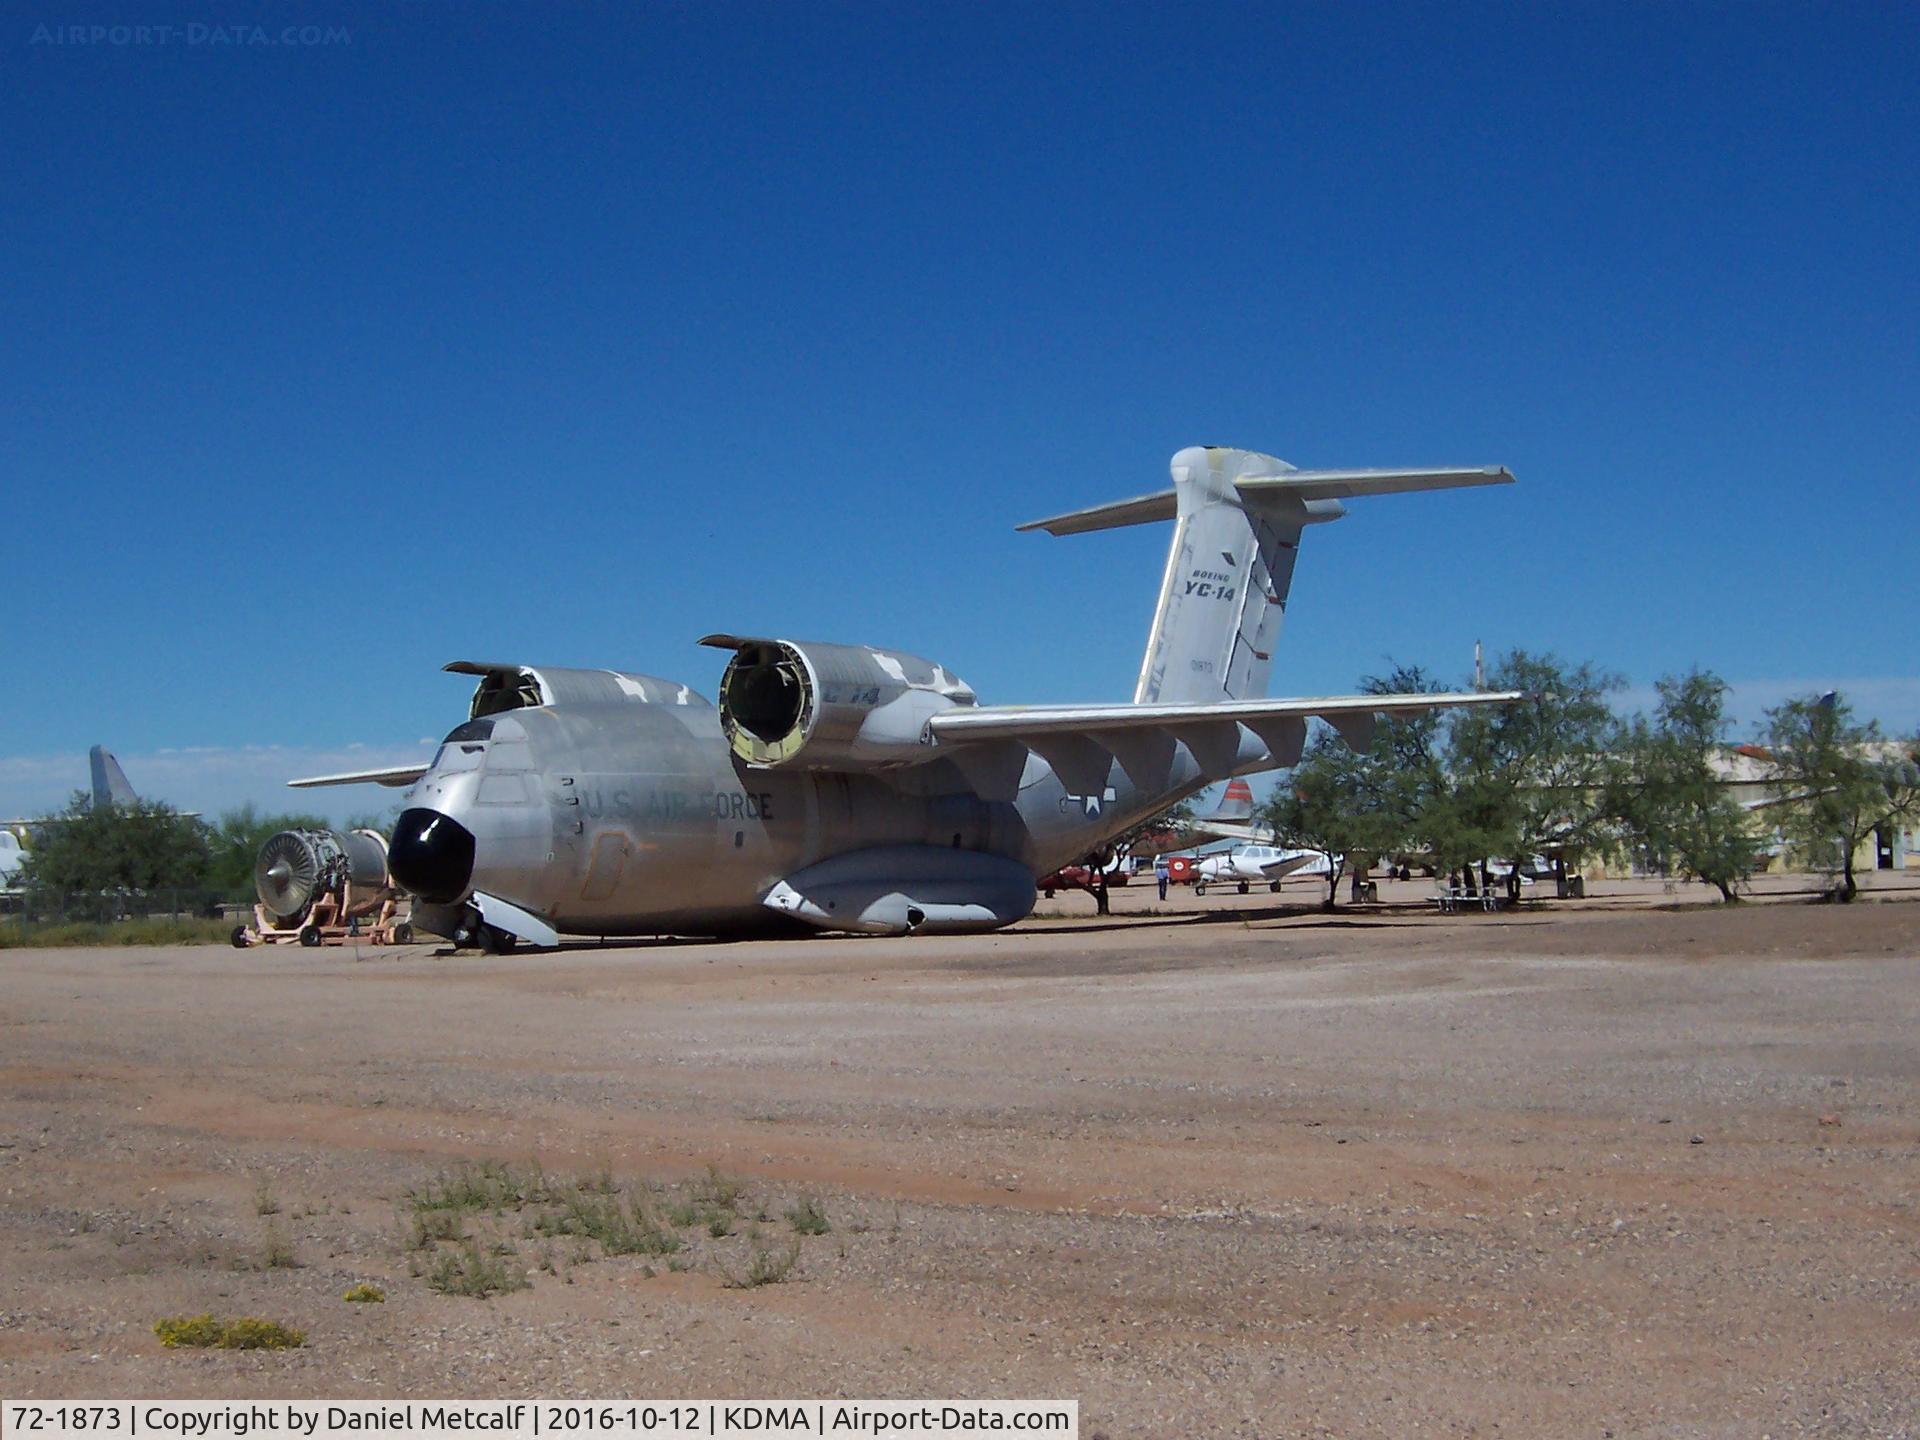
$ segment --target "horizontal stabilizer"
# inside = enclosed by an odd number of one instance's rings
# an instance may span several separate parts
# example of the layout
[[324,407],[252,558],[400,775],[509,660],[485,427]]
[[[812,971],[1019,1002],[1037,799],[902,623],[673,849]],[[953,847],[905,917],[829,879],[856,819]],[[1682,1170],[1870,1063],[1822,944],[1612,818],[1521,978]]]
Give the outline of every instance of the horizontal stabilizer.
[[1172,519],[1176,516],[1177,501],[1176,492],[1172,489],[1163,492],[1105,504],[1019,525],[1017,531],[1045,530],[1051,534],[1059,536]]
[[1291,495],[1306,500],[1336,500],[1370,496],[1513,483],[1514,476],[1502,466],[1425,469],[1341,469],[1291,470],[1269,476],[1241,476],[1234,484],[1242,499],[1253,503],[1270,496]]
[[293,788],[310,788],[367,783],[373,783],[396,788],[410,786],[421,778],[430,767],[426,762],[412,765],[354,772],[348,772],[289,780],[288,785]]
[[[1292,469],[1275,460],[1273,474],[1240,474],[1232,483],[1242,502],[1256,506],[1289,496],[1302,500],[1341,500],[1359,497],[1513,483],[1515,477],[1502,466],[1404,469]],[[1174,519],[1177,512],[1177,490],[1170,490],[1074,511],[1016,526],[1019,531],[1043,530],[1058,536]]]

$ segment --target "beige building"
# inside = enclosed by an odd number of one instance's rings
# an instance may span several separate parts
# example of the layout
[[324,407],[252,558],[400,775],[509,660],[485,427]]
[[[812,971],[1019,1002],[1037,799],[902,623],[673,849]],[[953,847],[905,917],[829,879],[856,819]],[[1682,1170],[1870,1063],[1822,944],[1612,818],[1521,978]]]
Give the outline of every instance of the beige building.
[[[1768,813],[1781,797],[1778,787],[1769,778],[1768,751],[1754,744],[1729,747],[1717,757],[1716,767],[1721,779],[1736,800],[1753,811],[1763,835],[1771,836],[1765,865],[1757,873],[1806,871],[1812,867],[1783,840]],[[1920,826],[1911,818],[1884,827],[1866,840],[1854,854],[1855,872],[1920,868]],[[1641,865],[1590,857],[1583,869],[1590,878],[1617,878],[1648,873]],[[1883,742],[1881,749],[1889,756],[1899,753],[1895,742]]]

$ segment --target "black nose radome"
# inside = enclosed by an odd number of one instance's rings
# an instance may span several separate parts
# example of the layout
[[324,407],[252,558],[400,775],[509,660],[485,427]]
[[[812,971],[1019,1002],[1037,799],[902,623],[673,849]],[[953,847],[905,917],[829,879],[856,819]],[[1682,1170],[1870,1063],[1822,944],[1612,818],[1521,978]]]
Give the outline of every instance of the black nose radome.
[[475,854],[475,840],[470,831],[447,815],[428,808],[412,808],[403,812],[397,821],[388,852],[388,872],[402,888],[431,903],[450,904],[465,897],[471,879]]

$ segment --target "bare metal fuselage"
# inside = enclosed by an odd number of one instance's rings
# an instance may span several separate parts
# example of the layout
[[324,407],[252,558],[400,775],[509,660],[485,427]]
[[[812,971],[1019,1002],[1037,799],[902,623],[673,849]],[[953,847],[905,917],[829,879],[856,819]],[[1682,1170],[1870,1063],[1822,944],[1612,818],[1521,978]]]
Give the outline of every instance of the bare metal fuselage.
[[[547,917],[558,931],[575,934],[730,933],[792,927],[764,899],[779,881],[831,856],[890,846],[930,847],[1004,857],[1039,875],[1081,857],[1102,839],[1169,802],[1165,792],[1141,795],[1117,767],[1100,794],[1072,795],[1042,760],[1029,758],[1013,801],[982,799],[951,766],[937,765],[868,774],[749,767],[731,751],[714,706],[679,687],[660,687],[679,694],[678,704],[629,700],[522,708],[479,719],[455,730],[405,803],[453,817],[475,837],[471,887]],[[1196,766],[1179,787],[1183,794],[1206,783]]]

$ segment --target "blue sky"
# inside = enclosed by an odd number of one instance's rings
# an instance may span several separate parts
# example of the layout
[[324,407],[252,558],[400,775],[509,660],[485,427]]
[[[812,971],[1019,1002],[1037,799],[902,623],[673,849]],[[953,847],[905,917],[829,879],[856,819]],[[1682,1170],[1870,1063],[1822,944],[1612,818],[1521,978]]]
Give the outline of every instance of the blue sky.
[[[713,685],[724,657],[692,643],[711,629],[886,644],[942,660],[992,701],[1105,700],[1129,695],[1166,541],[1151,527],[1067,540],[1011,533],[1019,520],[1163,487],[1169,454],[1187,443],[1243,444],[1305,465],[1508,464],[1517,488],[1355,502],[1349,520],[1309,533],[1275,675],[1279,692],[1342,691],[1395,658],[1462,675],[1476,639],[1602,662],[1640,685],[1698,663],[1732,679],[1748,716],[1785,692],[1841,685],[1894,729],[1920,724],[1912,630],[1920,400],[1920,9],[1890,4],[1327,6],[406,5],[19,6],[1,23],[0,550],[9,597],[0,648],[12,693],[0,723],[0,811],[29,812],[84,782],[87,744],[113,744],[137,785],[191,809],[296,799],[273,782],[310,768],[406,759],[463,715],[467,683],[437,671],[453,657],[609,665]],[[380,808],[394,792],[335,792],[334,810]]]

